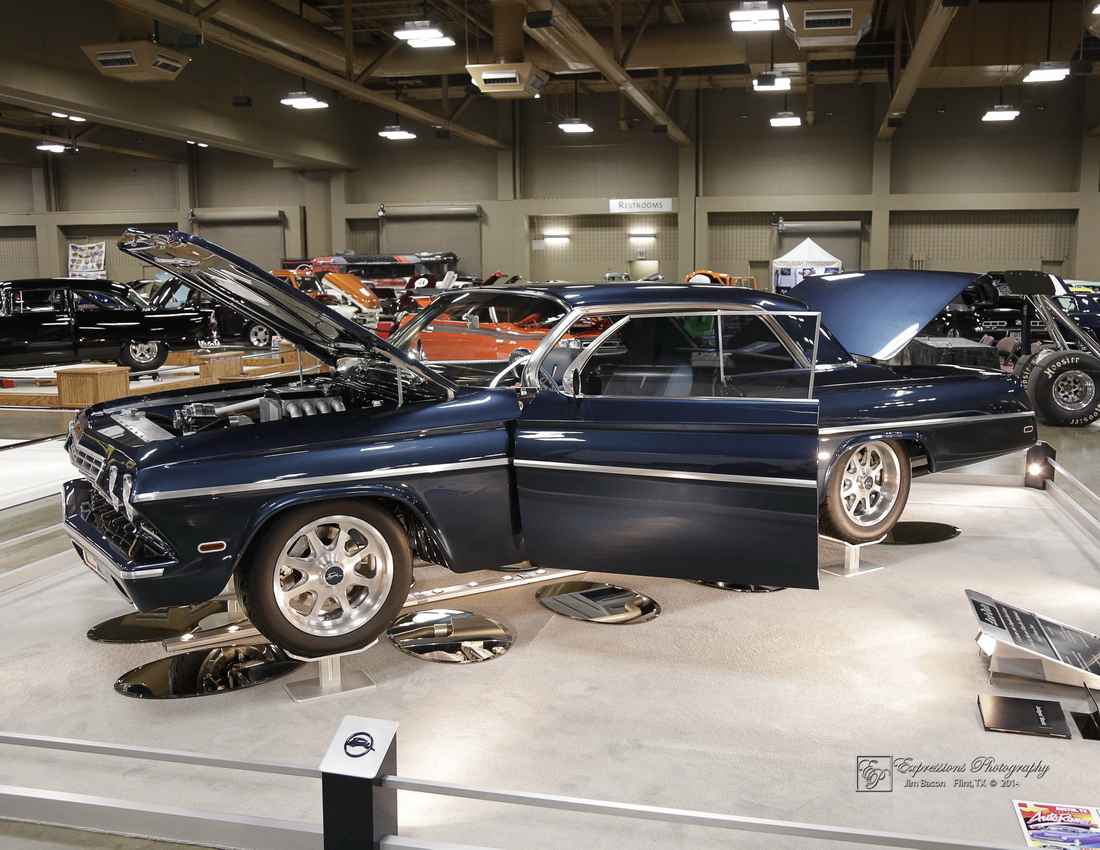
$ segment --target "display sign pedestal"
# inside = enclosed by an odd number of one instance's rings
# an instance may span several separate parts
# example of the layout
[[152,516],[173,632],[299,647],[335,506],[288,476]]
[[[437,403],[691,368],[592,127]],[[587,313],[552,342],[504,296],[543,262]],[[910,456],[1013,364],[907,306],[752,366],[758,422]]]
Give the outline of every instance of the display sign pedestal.
[[863,561],[861,557],[861,549],[879,543],[885,539],[885,535],[877,539],[860,544],[853,544],[822,535],[820,539],[835,543],[844,547],[844,563],[832,564],[821,568],[822,572],[845,578],[864,574],[883,569],[881,565]]
[[396,789],[381,787],[380,778],[397,774],[397,722],[352,716],[345,716],[320,765],[322,782],[323,838],[325,850],[365,850],[379,847],[385,837],[398,835],[398,799]]
[[344,674],[341,669],[341,661],[343,657],[359,654],[377,644],[376,640],[366,647],[351,652],[317,658],[304,658],[287,653],[291,657],[298,660],[316,662],[318,666],[318,673],[317,677],[285,684],[285,688],[289,696],[297,703],[374,687],[375,683],[363,670],[352,670]]
[[989,674],[999,673],[1076,686],[1100,687],[1100,637],[1025,610],[998,601],[978,592],[967,590],[966,594],[981,625],[976,640],[980,649],[989,659]]

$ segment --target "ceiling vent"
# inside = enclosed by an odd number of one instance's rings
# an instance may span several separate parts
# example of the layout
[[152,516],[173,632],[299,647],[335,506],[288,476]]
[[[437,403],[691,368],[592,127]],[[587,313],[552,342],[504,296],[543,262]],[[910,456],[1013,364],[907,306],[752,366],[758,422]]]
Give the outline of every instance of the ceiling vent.
[[482,65],[467,65],[466,69],[481,93],[500,99],[532,98],[538,95],[548,79],[547,73],[528,62],[519,63],[502,63]]
[[82,50],[104,75],[133,82],[164,81],[174,80],[190,60],[189,56],[173,51],[149,41],[130,41],[108,44],[81,46]]
[[870,28],[873,0],[854,0],[838,8],[834,0],[796,0],[783,3],[784,29],[801,49],[834,51],[853,48]]

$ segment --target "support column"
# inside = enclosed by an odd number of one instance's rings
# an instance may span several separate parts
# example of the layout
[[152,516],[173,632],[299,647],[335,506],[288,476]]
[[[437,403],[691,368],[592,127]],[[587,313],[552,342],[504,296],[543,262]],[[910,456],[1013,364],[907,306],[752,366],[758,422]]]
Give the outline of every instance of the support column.
[[1095,237],[1100,231],[1100,137],[1084,136],[1082,143],[1081,166],[1078,195],[1079,207],[1074,244],[1067,268],[1063,272],[1066,276],[1088,280],[1100,280],[1100,241]]
[[334,242],[332,230],[331,174],[330,170],[310,170],[304,172],[305,231],[304,235],[305,249],[304,256],[310,257],[331,254],[334,249]]
[[880,269],[888,267],[889,255],[891,141],[874,141],[872,172],[872,196],[870,234],[869,268]]
[[[678,217],[677,263],[675,268],[661,271],[669,278],[681,281],[687,273],[698,268],[700,262],[705,262],[705,253],[697,255],[697,239],[696,202],[700,189],[701,150],[698,129],[701,122],[701,94],[696,90],[694,105],[687,96],[679,99],[679,123],[693,135],[694,146],[678,148]],[[695,111],[693,128],[688,125],[693,107]],[[704,225],[704,242],[706,229]]]

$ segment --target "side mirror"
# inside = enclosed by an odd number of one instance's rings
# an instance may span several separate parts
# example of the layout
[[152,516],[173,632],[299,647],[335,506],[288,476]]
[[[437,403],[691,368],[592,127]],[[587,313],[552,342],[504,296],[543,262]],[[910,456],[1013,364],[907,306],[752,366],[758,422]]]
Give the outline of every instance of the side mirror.
[[577,396],[578,369],[574,368],[568,368],[562,379],[562,385],[564,393],[571,396]]
[[472,312],[468,314],[467,313],[466,322],[468,329],[477,330],[480,326],[480,321],[478,316]]

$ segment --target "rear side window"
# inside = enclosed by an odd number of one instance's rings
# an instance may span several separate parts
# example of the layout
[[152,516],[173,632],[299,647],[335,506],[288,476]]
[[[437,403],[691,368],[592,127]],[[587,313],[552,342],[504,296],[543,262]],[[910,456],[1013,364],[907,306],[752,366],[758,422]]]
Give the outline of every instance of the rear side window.
[[12,309],[14,313],[38,313],[63,311],[67,309],[66,289],[28,289],[12,291]]
[[124,301],[115,295],[93,290],[85,290],[73,289],[74,305],[78,311],[95,310],[119,310],[134,309],[134,305]]
[[632,316],[597,346],[578,373],[574,388],[584,395],[628,397],[706,397],[807,398],[810,370],[794,356],[769,319],[757,314],[682,314]]

